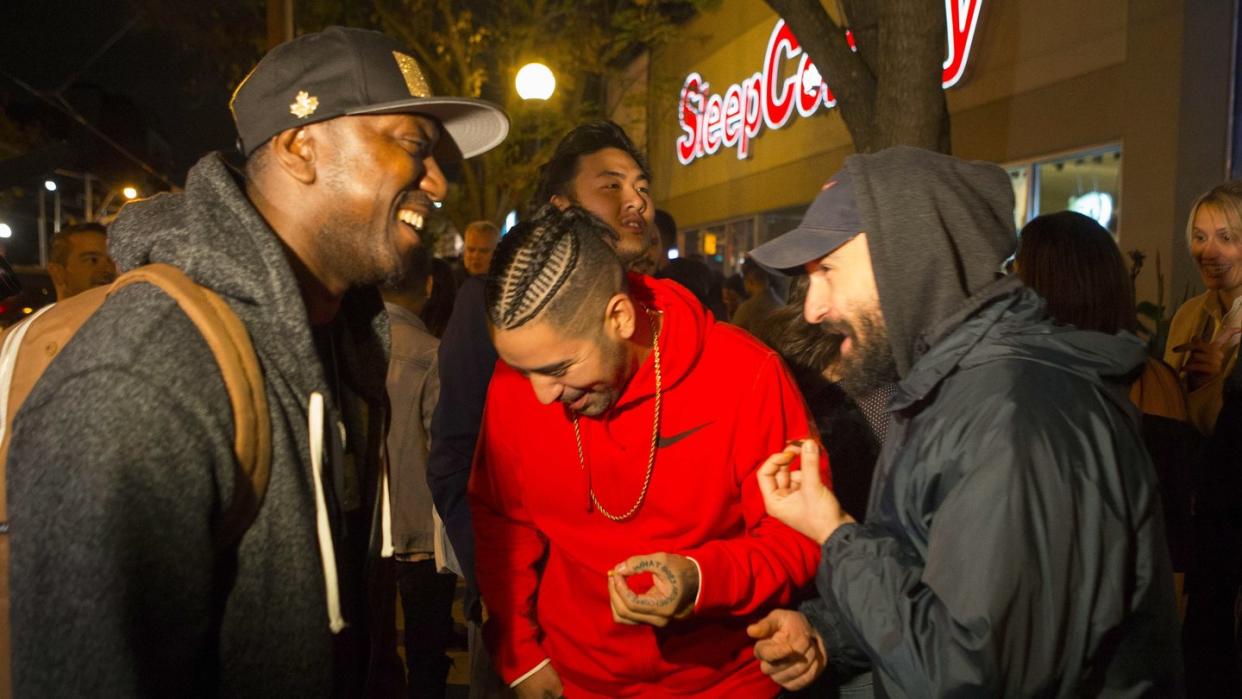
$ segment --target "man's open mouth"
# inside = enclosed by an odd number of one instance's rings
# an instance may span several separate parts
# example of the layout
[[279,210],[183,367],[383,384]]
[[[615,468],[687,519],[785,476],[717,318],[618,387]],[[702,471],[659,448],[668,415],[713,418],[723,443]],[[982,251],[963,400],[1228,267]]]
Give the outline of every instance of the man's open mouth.
[[425,224],[424,216],[420,213],[411,209],[400,209],[397,214],[398,220],[412,227],[417,231],[422,231]]

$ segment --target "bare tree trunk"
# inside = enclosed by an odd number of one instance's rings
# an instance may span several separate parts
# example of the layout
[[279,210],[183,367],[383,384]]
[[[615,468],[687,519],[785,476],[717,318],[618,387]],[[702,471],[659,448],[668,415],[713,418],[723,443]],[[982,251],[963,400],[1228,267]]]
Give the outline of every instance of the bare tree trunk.
[[900,144],[912,145],[944,152],[949,152],[947,103],[942,85],[943,65],[946,53],[945,17],[943,4],[926,0],[919,2],[887,0],[875,3],[879,16],[879,40],[876,57],[880,79],[876,96],[875,109],[882,147]]
[[944,152],[950,151],[948,108],[941,84],[946,35],[943,5],[927,0],[842,0],[845,17],[859,51],[850,50],[843,27],[837,24],[818,3],[801,0],[765,0],[785,20],[832,89],[857,152],[871,152],[902,143]]

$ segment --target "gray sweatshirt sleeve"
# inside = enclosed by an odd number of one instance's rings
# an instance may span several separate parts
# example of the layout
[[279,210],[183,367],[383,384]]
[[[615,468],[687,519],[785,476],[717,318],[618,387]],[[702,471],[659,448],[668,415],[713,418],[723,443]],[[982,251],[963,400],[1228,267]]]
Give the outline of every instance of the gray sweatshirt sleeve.
[[[183,315],[166,324],[164,337],[173,340],[145,347],[143,334],[105,361],[91,360],[112,348],[86,350],[70,344],[44,376],[16,419],[8,466],[8,498],[12,544],[11,582],[14,690],[16,696],[195,696],[215,684],[213,627],[217,578],[212,534],[220,511],[218,493],[232,484],[219,482],[218,458],[229,451],[231,415],[214,413],[208,408],[223,395],[223,385],[203,341],[186,335]],[[156,381],[151,376],[182,363],[187,369]]]

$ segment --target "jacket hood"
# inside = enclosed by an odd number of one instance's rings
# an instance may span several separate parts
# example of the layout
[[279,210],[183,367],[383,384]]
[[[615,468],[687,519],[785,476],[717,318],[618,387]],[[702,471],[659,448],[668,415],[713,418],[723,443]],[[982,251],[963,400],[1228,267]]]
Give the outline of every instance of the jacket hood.
[[[678,384],[690,371],[697,362],[703,350],[708,332],[714,319],[693,294],[676,282],[661,280],[635,273],[628,273],[629,293],[637,303],[664,313],[658,343],[660,350],[662,390],[668,390]],[[652,397],[655,389],[654,356],[652,352],[630,379],[613,409],[623,409],[631,404]]]
[[[308,348],[314,348],[305,304],[282,243],[241,190],[239,178],[217,152],[203,157],[189,172],[184,193],[164,193],[125,206],[109,230],[109,251],[122,272],[150,263],[166,263],[178,267],[193,280],[223,296],[246,323],[256,350],[296,356],[300,374],[293,381],[302,391],[321,390],[325,383],[318,359]],[[388,323],[379,294],[373,289],[356,289],[345,294],[339,314],[351,339],[341,348],[347,381],[361,394],[370,398],[382,397],[388,349]],[[382,369],[377,373],[366,368],[371,362]]]
[[1001,168],[989,163],[966,161],[917,148],[898,146],[877,153],[849,156],[844,166],[854,179],[856,203],[866,233],[882,311],[899,375],[904,378],[928,345],[928,331],[961,311],[970,299],[1000,276],[1002,263],[1013,253],[1016,243],[1013,215],[1014,198],[1008,176]]
[[1127,397],[1129,382],[1146,362],[1146,350],[1141,340],[1127,331],[1113,335],[1053,324],[1046,314],[1043,300],[1014,277],[1006,277],[986,287],[967,304],[967,318],[951,318],[939,338],[898,385],[891,407],[900,410],[927,397],[943,379],[959,368],[966,369],[1003,359],[1017,359],[1039,363],[1079,377],[1098,387],[1106,394],[1118,394],[1118,404],[1125,408],[1131,406]]
[[240,185],[240,176],[230,169],[219,154],[212,153],[200,160],[189,172],[184,194],[164,193],[128,204],[123,208],[109,231],[109,250],[121,272],[146,264],[159,262],[175,265],[200,284],[234,300],[250,303],[272,303],[291,313],[305,310],[300,297],[288,298],[287,291],[293,280],[279,278],[288,265],[275,234],[245,196]]

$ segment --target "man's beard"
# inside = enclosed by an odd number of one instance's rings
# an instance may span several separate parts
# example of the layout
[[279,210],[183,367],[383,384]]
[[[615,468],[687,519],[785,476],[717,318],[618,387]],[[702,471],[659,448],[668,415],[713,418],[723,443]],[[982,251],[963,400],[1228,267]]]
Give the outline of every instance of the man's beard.
[[353,287],[369,286],[380,284],[389,285],[397,283],[402,277],[407,265],[387,238],[367,239],[366,229],[332,217],[320,228],[319,251],[323,259],[330,260],[336,273]]
[[824,321],[820,325],[825,332],[846,336],[851,340],[851,352],[840,356],[837,361],[836,373],[840,376],[839,383],[844,390],[855,398],[860,398],[886,384],[896,383],[899,379],[895,361],[882,317],[877,307],[864,312],[853,319],[856,326],[844,321]]
[[[612,343],[600,332],[596,339],[604,365],[614,378],[602,391],[586,391],[591,394],[591,398],[578,414],[587,417],[598,417],[611,409],[619,398],[629,378],[626,374],[627,355],[624,343]],[[570,400],[562,400],[566,407],[582,397],[581,393]]]
[[[332,211],[321,225],[317,241],[320,259],[332,265],[333,270],[352,287],[395,284],[402,278],[408,263],[395,247],[387,229],[378,237],[367,227],[368,222],[352,219],[344,212]],[[331,191],[343,193],[347,191],[343,180],[347,175],[338,168],[329,168],[325,173],[326,184]]]
[[650,244],[635,248],[628,246],[631,241],[620,238],[615,252],[625,268],[630,271],[644,272],[644,265],[648,265],[649,261],[646,256],[647,250],[651,247]]

